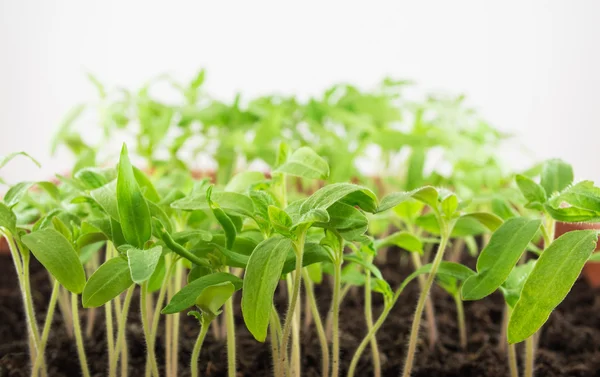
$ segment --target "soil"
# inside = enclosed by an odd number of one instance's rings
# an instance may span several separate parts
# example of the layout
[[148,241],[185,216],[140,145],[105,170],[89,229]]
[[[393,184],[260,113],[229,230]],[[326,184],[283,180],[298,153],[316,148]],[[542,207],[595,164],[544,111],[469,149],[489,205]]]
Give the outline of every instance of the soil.
[[[498,347],[503,309],[503,298],[497,293],[481,301],[465,303],[469,341],[467,350],[461,350],[458,341],[454,303],[448,295],[436,287],[433,292],[440,337],[434,349],[428,349],[426,337],[422,336],[415,364],[413,377],[504,377],[509,376],[505,354]],[[581,279],[544,327],[540,337],[540,347],[537,351],[536,377],[591,377],[600,375],[600,290],[591,288]],[[0,377],[20,377],[29,375],[28,349],[22,305],[13,265],[9,255],[0,255]],[[383,376],[397,377],[401,368],[417,296],[418,284],[412,283],[402,296],[378,334],[378,341],[381,353]],[[71,377],[81,375],[74,343],[67,335],[60,313],[57,307],[47,351],[48,375],[52,377]],[[245,328],[240,314],[238,296],[237,330],[238,376],[259,377],[272,375],[269,343],[262,344],[254,340]],[[341,324],[342,369],[340,375],[344,376],[353,353],[365,333],[362,293],[358,289],[348,295],[342,305]],[[139,376],[145,365],[145,344],[139,319],[137,297],[134,298],[128,324],[129,376]],[[98,309],[95,329],[92,336],[84,341],[92,376],[105,376],[107,363],[103,311]],[[200,372],[202,376],[227,376],[225,341],[216,340],[210,331],[200,357]],[[313,327],[302,336],[302,376],[315,377],[320,375],[320,347]],[[182,333],[179,356],[179,376],[189,376],[189,356],[199,329],[195,318],[182,315]],[[32,261],[32,284],[38,319],[44,318],[45,310],[51,289],[46,273],[36,261]],[[381,270],[394,288],[411,269],[398,259],[398,253],[390,253],[388,263]],[[324,284],[316,289],[321,311],[324,315],[330,303],[330,284]],[[356,376],[371,376],[370,350],[366,350],[358,368]],[[159,365],[163,365],[163,338],[160,334],[157,343],[157,354]],[[284,311],[286,298],[282,289],[277,298],[280,310]],[[375,316],[381,309],[381,300],[374,296]],[[81,318],[83,328],[87,317],[82,309]],[[468,260],[467,264],[474,265],[474,260]]]

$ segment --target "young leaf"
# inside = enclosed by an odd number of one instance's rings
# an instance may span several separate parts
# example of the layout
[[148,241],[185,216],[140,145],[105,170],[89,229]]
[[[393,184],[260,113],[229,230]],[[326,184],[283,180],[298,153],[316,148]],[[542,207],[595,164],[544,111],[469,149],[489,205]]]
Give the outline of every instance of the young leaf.
[[508,325],[508,343],[518,343],[533,335],[547,320],[551,313],[566,296],[571,289],[586,262],[596,247],[598,233],[594,230],[579,230],[566,233],[554,241],[541,255],[523,287],[520,298],[513,311]]
[[550,196],[556,192],[559,192],[568,187],[573,182],[574,176],[572,166],[563,161],[558,159],[551,159],[544,163],[541,174],[541,185],[545,190],[546,194]]
[[282,173],[295,176],[312,179],[327,179],[329,175],[329,167],[326,161],[318,155],[309,147],[301,147],[293,152],[288,158],[287,161],[277,168],[274,172],[278,173]]
[[535,205],[540,205],[546,202],[547,198],[546,192],[542,186],[538,184],[530,178],[523,175],[518,174],[515,179],[518,186],[521,192],[525,198],[530,204]]
[[[218,192],[216,191],[211,193],[211,200],[216,203],[226,212],[247,217],[252,217],[254,213],[254,206],[252,201],[248,196],[233,192]],[[209,187],[203,187],[203,188],[184,198],[175,201],[171,204],[171,208],[188,211],[199,210],[209,210],[210,207],[206,199],[206,192]]]
[[78,294],[82,292],[86,283],[85,273],[77,252],[72,245],[62,234],[51,228],[39,230],[23,236],[22,241],[27,246],[42,265],[69,291]]
[[162,246],[155,246],[155,247],[145,250],[135,248],[131,248],[127,250],[128,262],[132,281],[139,285],[150,278],[154,272],[161,256],[162,250]]
[[143,248],[145,242],[150,239],[152,230],[151,214],[147,203],[136,180],[133,168],[129,160],[126,144],[124,144],[122,149],[118,166],[117,189],[117,199],[119,216],[119,220],[126,241],[137,248]]
[[117,180],[114,180],[100,187],[90,191],[90,195],[99,206],[112,218],[117,221],[120,221],[118,205],[117,198]]
[[131,274],[127,260],[121,257],[115,257],[108,260],[97,269],[90,277],[85,285],[82,295],[82,304],[84,308],[98,307],[103,305],[117,296],[129,288],[133,283],[131,278]]
[[513,309],[520,297],[523,286],[530,273],[535,265],[536,260],[531,260],[526,263],[515,267],[511,272],[505,282],[499,287],[504,297],[507,304]]
[[206,193],[206,199],[209,206],[213,214],[222,227],[225,233],[226,238],[225,242],[227,249],[231,249],[235,241],[237,234],[237,230],[232,217],[228,216],[217,203],[215,203],[211,200],[212,188],[214,186],[210,186]]
[[324,187],[318,190],[301,204],[299,213],[303,215],[311,210],[316,210],[318,209],[325,210],[335,203],[343,199],[346,204],[359,206],[364,210],[368,212],[374,212],[377,208],[377,199],[374,193],[368,189],[354,184],[346,183],[335,183]]
[[525,218],[514,218],[508,220],[497,230],[493,234],[488,244],[479,255],[477,262],[477,274],[471,277],[464,282],[462,286],[462,296],[464,300],[478,300],[496,291],[507,278],[522,255],[526,248],[540,228],[541,220],[529,220]]
[[290,229],[291,229],[293,225],[291,217],[284,211],[275,206],[271,205],[268,208],[268,212],[269,220],[275,231],[283,235],[287,236],[291,235]]
[[196,300],[195,304],[205,315],[215,316],[219,315],[221,311],[220,308],[229,300],[236,290],[235,286],[230,281],[226,281],[205,288]]
[[17,233],[16,226],[17,221],[16,216],[10,208],[4,204],[0,202],[0,228],[4,228],[13,235]]
[[160,203],[160,197],[156,189],[149,178],[139,169],[133,165],[133,170],[135,178],[139,186],[144,192],[144,196],[150,201],[156,203]]
[[374,245],[376,250],[378,250],[385,247],[394,245],[410,252],[415,252],[421,254],[423,253],[423,244],[421,240],[417,237],[410,233],[405,231],[400,231],[393,234],[380,240],[375,241]]
[[21,182],[12,186],[6,193],[3,199],[5,204],[10,208],[14,207],[14,206],[20,202],[22,198],[26,195],[27,191],[35,184],[32,182]]
[[227,184],[224,189],[224,191],[229,192],[233,192],[241,194],[245,192],[253,185],[260,182],[265,181],[265,177],[264,173],[255,171],[249,171],[236,174]]
[[292,244],[291,240],[277,235],[260,243],[253,252],[249,260],[246,270],[243,283],[242,300],[242,314],[247,327],[254,337],[259,341],[264,342],[266,338],[270,312],[273,304],[273,296],[281,275],[286,258],[290,250],[292,250]]
[[552,200],[555,207],[560,207],[561,202],[565,202],[575,207],[596,212],[600,212],[600,188],[596,187],[592,181],[583,181],[565,189],[557,198]]
[[205,289],[212,286],[226,282],[231,283],[237,291],[242,287],[242,280],[234,275],[223,272],[218,272],[208,275],[202,276],[192,281],[175,294],[169,303],[161,312],[163,314],[171,314],[180,312],[194,305]]
[[413,199],[417,200],[437,210],[439,194],[437,189],[431,186],[425,186],[409,192],[397,192],[389,194],[382,199],[380,204],[376,211],[377,213],[385,211],[395,207],[400,204]]
[[0,156],[0,169],[1,169],[9,162],[13,159],[18,156],[24,156],[26,157],[39,167],[41,167],[41,164],[34,158],[30,155],[25,152],[21,151],[22,152],[15,152],[5,156]]

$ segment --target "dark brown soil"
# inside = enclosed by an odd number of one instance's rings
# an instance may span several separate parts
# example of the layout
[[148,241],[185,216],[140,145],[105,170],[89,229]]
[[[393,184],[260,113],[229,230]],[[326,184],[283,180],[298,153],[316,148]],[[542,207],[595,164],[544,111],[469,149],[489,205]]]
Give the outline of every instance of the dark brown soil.
[[[420,344],[413,375],[417,377],[508,377],[506,358],[498,347],[504,300],[497,294],[479,302],[465,303],[467,316],[469,345],[467,351],[459,350],[454,304],[449,296],[436,287],[433,292],[441,339],[431,352],[424,336]],[[600,376],[600,290],[593,290],[579,280],[571,293],[552,316],[544,328],[540,338],[540,348],[537,353],[536,377],[585,377]],[[0,255],[0,377],[29,376],[25,322],[13,264],[8,255]],[[378,335],[382,359],[383,376],[397,377],[401,368],[417,295],[417,285],[413,284],[406,290]],[[48,375],[52,377],[71,377],[81,375],[74,343],[67,337],[61,316],[57,308],[47,352]],[[272,376],[269,345],[256,342],[246,330],[238,311],[237,324],[238,376]],[[346,297],[341,314],[342,377],[344,376],[351,357],[365,333],[362,296],[358,289]],[[145,344],[139,320],[137,299],[133,300],[128,326],[129,376],[141,376],[145,363]],[[86,340],[85,347],[93,376],[106,376],[107,363],[103,311],[99,310],[94,336]],[[214,339],[210,332],[200,358],[202,376],[226,376],[226,356],[225,343]],[[320,348],[313,328],[302,339],[302,375],[310,377],[320,376]],[[179,376],[189,376],[189,356],[199,328],[194,318],[183,315],[179,360]],[[32,262],[32,283],[38,319],[42,320],[51,288],[47,276],[37,262]],[[387,266],[381,270],[394,288],[408,272],[409,267],[400,267],[396,252],[392,254]],[[329,308],[330,292],[329,283],[316,290],[322,314]],[[372,376],[368,349],[358,367],[357,376]],[[162,366],[163,360],[162,334],[157,341],[157,356]],[[375,316],[380,312],[381,301],[375,297]],[[278,299],[280,308],[284,307],[285,298],[282,294]],[[86,316],[82,310],[82,325],[85,326]]]

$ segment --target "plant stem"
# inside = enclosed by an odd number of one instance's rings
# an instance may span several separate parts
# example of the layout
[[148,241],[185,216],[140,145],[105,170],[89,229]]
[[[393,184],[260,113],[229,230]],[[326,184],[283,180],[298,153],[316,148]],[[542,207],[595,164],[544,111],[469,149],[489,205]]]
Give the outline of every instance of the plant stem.
[[325,331],[318,309],[317,303],[315,298],[313,282],[311,280],[306,269],[303,269],[303,281],[304,281],[307,299],[307,304],[311,311],[313,319],[318,336],[321,348],[322,360],[322,376],[325,377],[329,376],[330,359],[328,343]]
[[287,367],[287,348],[296,305],[298,298],[300,289],[301,279],[302,263],[304,248],[304,243],[306,232],[304,231],[299,237],[298,241],[294,242],[294,249],[296,256],[296,262],[294,279],[292,289],[292,294],[290,297],[289,304],[283,328],[280,352],[280,363],[279,368],[276,373],[276,376],[282,377],[284,373],[284,368]]
[[72,321],[73,323],[72,314],[70,308],[70,301],[68,291],[61,286],[59,291],[58,304],[64,323],[67,335],[69,339],[73,339],[74,336],[73,331],[73,326]]
[[428,276],[419,298],[411,330],[406,360],[402,376],[405,377],[410,377],[413,365],[414,359],[419,333],[421,320],[425,304],[439,267],[443,259],[443,257],[447,244],[450,232],[449,226],[442,221],[440,221],[440,228],[442,228],[441,241],[438,250],[434,259],[431,271]]
[[147,281],[141,284],[140,302],[141,320],[142,322],[144,334],[146,340],[147,348],[147,352],[146,375],[148,375],[148,366],[151,372],[150,374],[156,377],[160,376],[159,375],[155,357],[155,351],[150,339],[151,338],[150,329],[148,321],[147,304],[146,306],[148,293],[147,290]]
[[[228,369],[228,377],[236,377],[237,372],[236,367],[236,349],[235,328],[235,324],[233,306],[233,295],[225,302],[224,312],[226,324],[227,349]],[[225,272],[229,272],[229,268],[227,268]]]
[[[85,336],[87,340],[92,336],[96,320],[97,308],[93,307],[86,311],[87,318],[86,323]],[[95,253],[92,257],[90,263],[86,264],[86,272],[87,276],[91,276],[92,273],[97,270],[98,266],[98,253]]]
[[[114,346],[115,348],[114,339],[113,317],[112,304],[112,299],[104,304],[105,317],[105,321],[107,342],[109,373],[109,377],[116,377],[116,374],[110,374],[110,367],[113,363],[115,357]],[[106,246],[105,257],[105,261],[109,260],[113,257],[114,246],[111,242],[107,242]]]
[[210,325],[212,321],[208,320],[204,320],[204,316],[201,321],[201,326],[200,331],[192,351],[190,366],[191,373],[191,377],[199,377],[198,368],[198,361],[200,353],[202,346]]
[[[292,327],[292,347],[291,351],[292,359],[290,364],[292,372],[292,376],[296,377],[300,377],[300,325],[299,320],[301,308],[301,302],[300,297],[297,302],[295,310],[293,314]],[[291,287],[290,281],[288,283],[288,287]],[[290,275],[287,276],[291,279]]]
[[[154,305],[154,311],[152,316],[152,320],[150,336],[150,339],[153,349],[156,343],[156,338],[158,330],[158,326],[160,318],[160,314],[167,290],[167,283],[169,279],[172,275],[176,264],[176,256],[175,260],[172,264],[167,262],[165,275],[163,279],[161,287],[159,291],[158,297]],[[165,260],[168,261],[168,259]]]
[[[166,373],[167,377],[171,376],[172,364],[171,351],[172,353],[172,338],[173,320],[173,316],[167,315],[165,319],[165,365]],[[173,278],[169,277],[167,280],[167,296],[169,300],[174,296],[173,288]]]
[[279,340],[281,335],[279,330],[277,326],[280,326],[279,318],[277,315],[275,308],[273,308],[270,315],[270,320],[269,329],[271,346],[272,354],[272,358],[274,370],[279,370]]
[[[432,298],[428,294],[426,302],[425,314],[427,323],[429,343],[430,349],[433,349],[437,341],[438,336],[437,323],[434,310],[433,302]],[[422,267],[422,262],[420,257],[417,253],[411,252],[411,256],[414,268],[417,270]],[[419,285],[422,291],[426,281],[423,275],[418,276]]]
[[533,335],[526,339],[525,344],[525,368],[524,377],[533,377],[534,371],[534,367],[535,359],[534,361],[535,343],[534,337]]
[[[333,318],[333,300],[329,309],[326,320],[325,328],[326,334],[328,341],[331,341],[332,337],[332,330],[333,324],[332,326]],[[341,304],[348,293],[353,286],[350,284],[346,284],[342,289],[340,293],[340,304]]]
[[466,349],[467,345],[467,338],[464,309],[463,301],[461,301],[460,293],[454,296],[454,300],[456,305],[457,315],[458,331],[459,329],[460,346],[462,350]]
[[[371,281],[371,273],[367,270],[365,273],[365,287],[364,291],[365,295],[365,318],[367,326],[367,330],[370,331],[373,329],[372,300]],[[381,377],[381,364],[379,350],[377,340],[375,336],[373,336],[370,342],[372,357],[373,369],[373,373],[374,377]]]
[[341,276],[341,269],[342,261],[341,254],[339,260],[334,263],[334,278],[333,299],[332,330],[332,377],[339,377],[339,359],[340,355],[339,332],[339,310],[340,306]]
[[40,368],[44,359],[44,350],[45,350],[52,322],[60,288],[60,283],[56,280],[54,280],[52,293],[49,302],[44,326],[41,338],[40,346],[33,367],[32,372],[32,376],[37,376]]
[[72,314],[73,318],[74,332],[81,369],[83,377],[90,377],[90,373],[88,367],[83,341],[78,310],[79,303],[78,300],[78,295],[72,292],[71,298]]
[[353,377],[355,373],[358,362],[362,354],[366,348],[369,344],[371,340],[382,325],[387,317],[393,306],[393,305],[386,306],[373,326],[362,341],[357,349],[354,354],[348,371],[347,377]]
[[[180,313],[175,313],[173,316],[172,344],[171,355],[172,361],[171,368],[172,366],[171,372],[172,376],[178,376],[179,352],[179,341],[180,319]],[[175,275],[174,292],[179,292],[182,286],[183,266],[181,262],[177,261],[175,269]]]
[[[135,285],[132,285],[127,291],[123,304],[121,312],[121,316],[118,325],[115,352],[114,357],[109,366],[109,376],[116,376],[117,364],[119,359],[119,355],[122,349],[124,350],[127,346],[126,339],[126,326],[129,309],[134,290],[135,290]],[[122,359],[122,365],[124,364],[126,369],[126,361]]]

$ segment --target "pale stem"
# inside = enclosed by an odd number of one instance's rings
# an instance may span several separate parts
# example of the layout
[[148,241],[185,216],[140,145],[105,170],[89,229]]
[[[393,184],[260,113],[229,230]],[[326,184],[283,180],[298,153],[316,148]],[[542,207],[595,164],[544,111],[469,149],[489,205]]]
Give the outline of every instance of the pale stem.
[[[228,369],[228,377],[236,377],[237,373],[236,366],[236,348],[235,329],[235,325],[233,305],[233,296],[225,302],[224,312],[226,324],[227,349]],[[225,270],[229,273],[229,267]]]
[[322,377],[328,377],[329,375],[330,359],[328,343],[325,331],[318,309],[317,303],[315,298],[313,281],[311,281],[307,271],[303,268],[303,279],[305,286],[307,300],[307,304],[312,314],[313,320],[318,336],[321,348],[322,360]]
[[[437,341],[438,336],[437,323],[432,299],[429,295],[427,296],[425,312],[426,317],[428,334],[429,344],[430,349],[433,349]],[[411,252],[411,257],[415,271],[422,267],[422,262],[420,257],[417,253]],[[418,277],[419,285],[422,291],[426,282],[425,277],[426,276],[420,275]]]
[[[364,291],[365,297],[365,318],[367,326],[367,330],[370,331],[372,330],[374,325],[373,321],[372,308],[371,273],[368,270],[365,273],[365,287]],[[371,351],[372,357],[373,369],[374,377],[381,377],[381,364],[379,350],[377,341],[376,336],[373,336],[370,342]]]
[[[330,307],[328,311],[326,321],[325,328],[326,334],[328,341],[332,340],[333,315],[333,299],[330,306]],[[340,304],[344,299],[352,287],[352,285],[350,284],[346,284],[342,289],[340,293]]]
[[412,370],[420,328],[420,324],[426,301],[438,270],[443,258],[444,253],[447,245],[448,240],[449,230],[446,229],[442,234],[440,245],[433,262],[432,267],[425,284],[420,294],[411,330],[406,360],[402,376],[405,377],[410,377]]
[[141,321],[142,319],[143,330],[147,345],[147,350],[146,375],[148,375],[149,369],[154,377],[159,377],[155,356],[155,351],[151,343],[150,327],[148,322],[147,303],[147,282],[143,282],[141,286],[140,301]]
[[332,330],[332,377],[339,377],[339,359],[340,355],[339,332],[339,310],[340,306],[341,276],[341,267],[342,261],[340,260],[334,263],[334,280],[333,299]]
[[[109,376],[116,376],[117,365],[121,351],[127,348],[126,335],[126,326],[129,309],[134,290],[135,290],[135,285],[132,285],[127,291],[123,304],[120,318],[118,322],[117,338],[116,339],[115,356],[111,362],[109,366]],[[126,360],[122,360],[122,365],[125,365],[125,369],[127,366]]]
[[[180,313],[174,313],[173,316],[172,345],[171,352],[172,361],[171,368],[172,366],[171,372],[172,376],[178,376],[179,352],[179,344],[180,322]],[[183,272],[183,265],[180,261],[176,262],[175,280],[174,287],[174,292],[179,292],[182,286]]]
[[358,363],[362,354],[376,333],[383,324],[394,304],[384,308],[384,309],[377,320],[374,325],[364,338],[355,352],[352,359],[348,372],[347,377],[353,377],[355,373]]
[[83,341],[78,310],[78,295],[72,292],[71,298],[72,314],[73,318],[74,332],[81,369],[83,377],[90,377],[90,373],[88,367]]
[[209,327],[212,321],[205,321],[204,318],[201,321],[201,328],[193,349],[190,363],[191,377],[199,377],[198,368],[198,361],[201,349]]
[[459,335],[460,343],[460,347],[464,350],[467,346],[467,337],[465,319],[464,309],[463,302],[461,299],[460,294],[456,294],[458,295],[454,295],[454,299],[456,307],[457,313],[457,319]]
[[60,283],[56,280],[54,280],[52,293],[49,302],[44,326],[41,338],[40,349],[36,357],[34,366],[33,367],[32,376],[37,376],[44,359],[43,355],[45,350],[52,322],[60,288]]
[[534,336],[531,336],[525,340],[525,370],[524,377],[533,377],[534,373],[534,366],[535,360],[534,356],[535,350],[535,343]]

